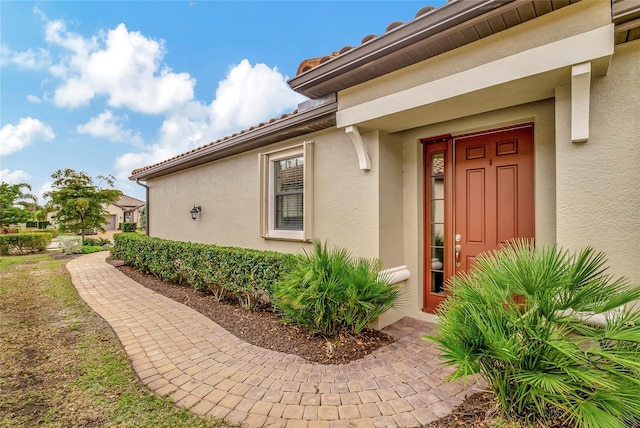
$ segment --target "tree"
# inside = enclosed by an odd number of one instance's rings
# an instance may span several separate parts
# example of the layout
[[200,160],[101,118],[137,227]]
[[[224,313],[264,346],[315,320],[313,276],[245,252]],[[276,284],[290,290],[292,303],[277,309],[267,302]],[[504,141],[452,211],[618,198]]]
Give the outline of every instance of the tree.
[[98,176],[100,183],[105,182],[111,189],[103,189],[94,183],[92,178],[84,172],[76,172],[73,168],[55,171],[51,176],[54,180],[51,191],[46,193],[45,197],[51,197],[51,204],[57,211],[55,217],[61,228],[81,233],[84,240],[86,230],[97,228],[104,231],[103,225],[108,223],[107,217],[109,213],[105,209],[107,205],[115,202],[122,195],[121,191],[112,188],[115,180],[114,176]]
[[140,214],[139,212],[140,218],[140,225],[146,232],[146,206],[145,206],[140,209]]
[[30,219],[33,214],[20,205],[27,203],[28,200],[37,201],[37,197],[30,193],[25,193],[23,189],[27,189],[31,192],[31,186],[26,183],[20,183],[11,185],[3,181],[0,185],[0,229],[5,231],[7,226],[11,224],[24,222]]

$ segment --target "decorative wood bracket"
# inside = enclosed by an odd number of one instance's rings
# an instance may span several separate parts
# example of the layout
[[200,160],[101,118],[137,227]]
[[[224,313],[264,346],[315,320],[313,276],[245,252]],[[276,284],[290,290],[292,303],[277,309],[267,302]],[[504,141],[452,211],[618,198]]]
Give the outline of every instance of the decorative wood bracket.
[[363,141],[358,129],[357,126],[350,125],[350,126],[345,127],[345,132],[353,144],[357,154],[359,163],[359,168],[362,170],[367,170],[367,171],[371,169],[371,162]]
[[572,66],[571,87],[571,139],[573,143],[586,142],[589,137],[590,92],[591,74],[591,62]]

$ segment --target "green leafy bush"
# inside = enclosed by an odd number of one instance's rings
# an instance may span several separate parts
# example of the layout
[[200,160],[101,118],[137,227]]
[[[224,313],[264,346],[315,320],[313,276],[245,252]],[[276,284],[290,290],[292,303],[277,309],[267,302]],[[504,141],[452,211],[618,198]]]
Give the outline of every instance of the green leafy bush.
[[312,252],[299,255],[295,265],[276,286],[273,297],[274,306],[281,311],[286,321],[305,326],[314,332],[334,336],[342,330],[357,333],[395,304],[400,292],[397,286],[390,285],[388,279],[379,275],[381,268],[380,261],[352,257],[346,249],[330,248],[315,240]]
[[102,251],[105,251],[105,248],[101,246],[83,245],[77,251],[76,249],[76,253],[81,254],[89,254]]
[[109,240],[104,238],[85,238],[83,242],[83,246],[91,246],[102,247],[109,246],[113,243]]
[[6,255],[12,253],[16,253],[20,254],[25,253],[32,253],[45,251],[52,239],[52,235],[48,233],[27,233],[5,234],[0,234],[0,254]]
[[58,229],[51,229],[47,228],[49,229],[42,229],[34,230],[30,230],[29,233],[46,233],[51,235],[53,237],[51,238],[56,238],[59,234],[59,233]]
[[198,290],[210,290],[216,298],[221,299],[230,295],[235,297],[243,307],[254,309],[262,303],[270,300],[274,284],[280,279],[282,274],[290,269],[294,259],[293,255],[266,251],[164,240],[140,234],[114,234],[115,243],[111,254],[144,273],[152,274],[163,280],[179,284],[189,285]]
[[49,221],[27,221],[26,223],[26,227],[29,228],[46,229],[47,227],[50,223]]
[[[624,278],[615,280],[606,272],[604,255],[588,247],[574,256],[556,247],[534,248],[532,241],[517,241],[498,252],[478,258],[471,272],[453,277],[450,286],[453,295],[440,306],[438,336],[425,338],[440,344],[443,359],[456,368],[451,377],[455,379],[478,373],[487,381],[506,417],[534,424],[552,426],[612,427],[639,426],[640,413],[640,314],[626,306],[640,297],[640,285],[631,286]],[[601,323],[595,322],[601,316]]]
[[132,222],[121,222],[119,225],[119,229],[123,232],[136,232],[137,230],[137,224]]

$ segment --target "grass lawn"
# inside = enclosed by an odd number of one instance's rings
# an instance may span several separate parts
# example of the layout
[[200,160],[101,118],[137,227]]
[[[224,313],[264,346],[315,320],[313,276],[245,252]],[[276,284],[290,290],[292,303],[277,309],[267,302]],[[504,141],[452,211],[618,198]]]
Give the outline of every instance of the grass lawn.
[[66,260],[56,260],[49,253],[40,255],[0,257],[0,427],[57,427],[80,426],[103,427],[109,426],[128,427],[231,427],[225,422],[195,416],[152,394],[142,386],[129,365],[121,345],[108,325],[88,308],[76,293],[65,266]]

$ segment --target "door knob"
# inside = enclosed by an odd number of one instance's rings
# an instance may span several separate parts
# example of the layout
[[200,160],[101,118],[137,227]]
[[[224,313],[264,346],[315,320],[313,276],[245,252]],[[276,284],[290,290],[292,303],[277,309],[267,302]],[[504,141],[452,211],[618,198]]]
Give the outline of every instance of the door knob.
[[462,247],[460,244],[456,244],[455,247],[455,263],[456,267],[460,267],[460,260],[459,258]]

